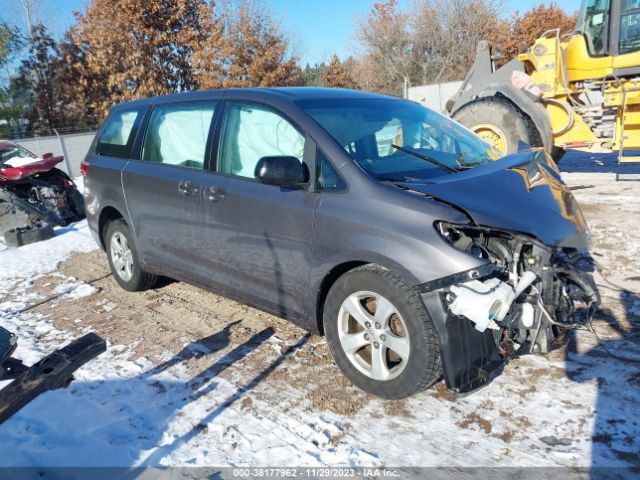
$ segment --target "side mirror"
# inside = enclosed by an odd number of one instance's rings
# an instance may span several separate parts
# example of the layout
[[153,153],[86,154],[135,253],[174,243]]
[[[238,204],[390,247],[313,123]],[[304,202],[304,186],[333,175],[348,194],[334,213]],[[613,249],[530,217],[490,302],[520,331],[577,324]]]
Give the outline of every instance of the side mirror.
[[54,157],[53,153],[49,152],[42,154],[42,159],[49,159]]
[[298,158],[291,156],[265,156],[260,159],[255,167],[254,176],[261,183],[285,187],[295,187],[307,183],[309,179],[309,173],[307,167]]

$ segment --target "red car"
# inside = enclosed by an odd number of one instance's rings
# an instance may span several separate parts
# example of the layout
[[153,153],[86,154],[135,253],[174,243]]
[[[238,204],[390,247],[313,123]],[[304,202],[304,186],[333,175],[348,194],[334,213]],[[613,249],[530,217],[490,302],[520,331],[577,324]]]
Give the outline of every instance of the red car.
[[0,140],[0,234],[4,235],[5,244],[12,246],[18,246],[53,237],[53,226],[65,226],[85,217],[83,199],[74,182],[66,173],[55,167],[64,160],[62,156],[54,156],[50,152],[39,157],[20,145],[6,140]]

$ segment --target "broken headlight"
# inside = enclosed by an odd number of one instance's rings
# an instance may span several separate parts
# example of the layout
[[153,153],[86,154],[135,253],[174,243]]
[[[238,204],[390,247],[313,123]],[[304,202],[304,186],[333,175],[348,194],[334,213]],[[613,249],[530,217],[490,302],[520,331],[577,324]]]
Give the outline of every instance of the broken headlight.
[[475,257],[491,261],[498,267],[505,268],[513,261],[513,248],[509,243],[513,241],[513,237],[509,232],[468,225],[459,225],[441,221],[437,221],[434,225],[436,229],[444,239],[454,247]]

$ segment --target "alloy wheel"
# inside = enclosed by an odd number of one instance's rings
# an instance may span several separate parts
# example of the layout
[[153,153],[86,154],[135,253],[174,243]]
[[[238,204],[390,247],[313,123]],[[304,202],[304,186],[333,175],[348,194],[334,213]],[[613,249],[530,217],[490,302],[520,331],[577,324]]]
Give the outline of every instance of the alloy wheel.
[[397,377],[404,369],[408,362],[410,353],[410,343],[405,322],[395,306],[383,296],[374,292],[360,291],[352,294],[344,300],[338,314],[338,335],[342,349],[352,365],[362,373],[370,378],[380,381],[386,381]]
[[112,262],[116,272],[121,279],[125,281],[130,281],[133,276],[133,268],[134,264],[133,257],[133,253],[129,245],[126,237],[121,232],[115,232],[111,238],[110,245],[110,251]]

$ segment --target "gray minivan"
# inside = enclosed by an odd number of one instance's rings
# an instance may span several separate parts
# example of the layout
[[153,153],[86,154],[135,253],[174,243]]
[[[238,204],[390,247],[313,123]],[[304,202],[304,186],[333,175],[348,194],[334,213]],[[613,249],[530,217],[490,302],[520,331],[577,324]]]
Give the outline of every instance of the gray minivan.
[[115,280],[129,292],[152,288],[160,275],[202,286],[292,321],[313,332],[324,334],[336,363],[356,386],[384,398],[404,398],[444,377],[448,388],[465,393],[489,382],[506,358],[526,353],[545,353],[559,344],[566,330],[591,319],[600,299],[585,263],[588,230],[581,211],[551,158],[542,151],[527,150],[501,160],[487,144],[460,125],[416,103],[386,96],[348,90],[313,88],[250,88],[184,93],[114,105],[83,163],[87,219],[96,239],[105,251]]

